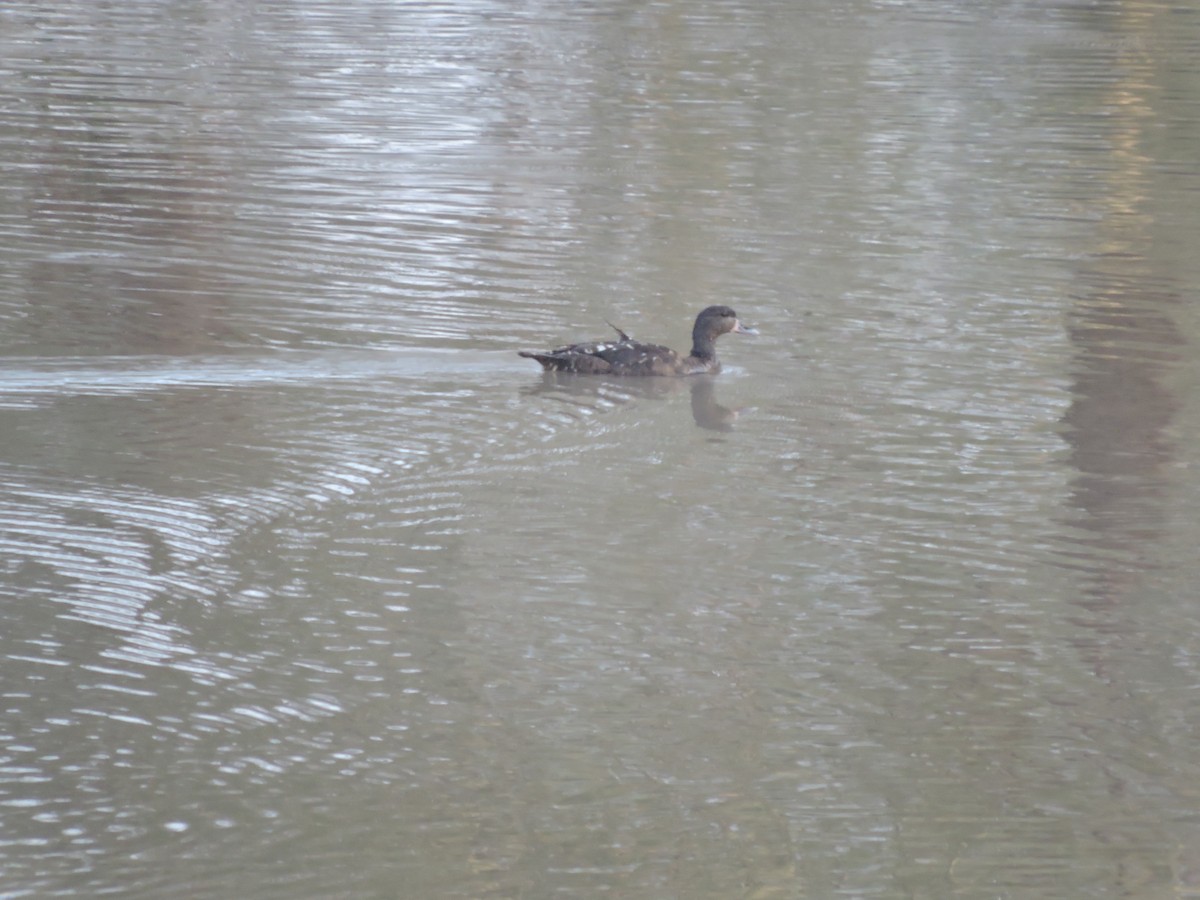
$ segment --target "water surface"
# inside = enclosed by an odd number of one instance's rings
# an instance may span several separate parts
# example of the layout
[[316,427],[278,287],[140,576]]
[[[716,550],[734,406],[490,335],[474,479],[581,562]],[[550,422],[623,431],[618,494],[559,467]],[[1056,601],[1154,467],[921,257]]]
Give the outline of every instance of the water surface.
[[[921,2],[782,3],[208,3],[204,7],[16,0],[0,11],[0,659],[0,892],[6,897],[117,894],[132,897],[1200,897],[1196,571],[1200,237],[1200,21],[1187,6],[1144,2],[944,5]],[[727,302],[763,334],[722,339],[723,375],[692,381],[545,378],[516,352],[606,334],[606,319],[647,340],[684,346],[696,311]]]

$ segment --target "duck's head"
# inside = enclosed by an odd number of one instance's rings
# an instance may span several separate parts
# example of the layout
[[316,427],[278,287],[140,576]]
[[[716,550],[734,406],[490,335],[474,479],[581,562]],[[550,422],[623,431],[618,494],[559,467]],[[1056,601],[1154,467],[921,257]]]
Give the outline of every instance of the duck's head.
[[716,305],[703,309],[697,317],[693,331],[693,356],[706,356],[712,354],[715,340],[725,333],[758,334],[758,330],[742,323],[737,314],[730,306]]

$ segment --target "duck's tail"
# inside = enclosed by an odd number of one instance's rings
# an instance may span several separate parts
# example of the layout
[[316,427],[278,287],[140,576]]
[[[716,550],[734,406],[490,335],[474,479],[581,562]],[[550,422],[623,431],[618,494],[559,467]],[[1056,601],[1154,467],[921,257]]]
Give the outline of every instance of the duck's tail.
[[538,361],[546,372],[562,372],[580,374],[607,374],[612,371],[609,363],[602,358],[580,353],[571,353],[549,354],[526,351],[518,351],[518,355],[525,358],[530,358]]
[[518,351],[518,356],[533,359],[539,362],[546,371],[550,371],[556,368],[559,361],[550,355],[527,351]]

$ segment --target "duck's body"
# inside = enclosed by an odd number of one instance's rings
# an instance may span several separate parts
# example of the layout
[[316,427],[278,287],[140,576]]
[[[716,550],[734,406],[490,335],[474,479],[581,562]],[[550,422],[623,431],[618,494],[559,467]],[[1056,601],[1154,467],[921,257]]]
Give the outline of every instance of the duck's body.
[[520,351],[520,356],[537,360],[548,371],[603,375],[638,376],[683,376],[718,372],[722,368],[715,351],[715,339],[728,332],[753,334],[757,331],[741,324],[734,310],[726,306],[712,306],[703,310],[697,317],[693,330],[693,346],[690,354],[684,356],[664,346],[644,343],[634,340],[613,325],[619,336],[616,341],[573,344],[543,353]]

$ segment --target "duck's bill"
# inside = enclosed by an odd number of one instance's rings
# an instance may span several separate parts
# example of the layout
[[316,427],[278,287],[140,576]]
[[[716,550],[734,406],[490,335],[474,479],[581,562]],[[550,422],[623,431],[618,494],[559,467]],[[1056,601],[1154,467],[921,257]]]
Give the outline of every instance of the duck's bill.
[[757,328],[745,325],[739,320],[738,320],[733,330],[736,333],[755,335],[759,334],[759,330]]

